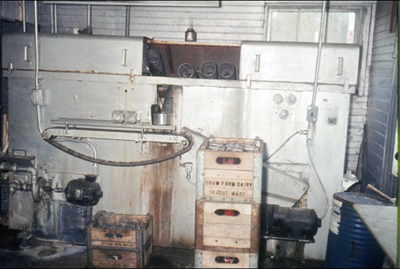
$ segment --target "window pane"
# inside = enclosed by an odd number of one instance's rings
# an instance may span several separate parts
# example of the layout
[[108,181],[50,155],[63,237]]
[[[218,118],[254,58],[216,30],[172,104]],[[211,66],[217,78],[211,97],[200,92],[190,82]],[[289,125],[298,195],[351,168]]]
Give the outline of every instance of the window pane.
[[274,11],[271,15],[270,41],[296,41],[297,16],[297,12],[284,12]]
[[332,43],[354,43],[355,18],[355,12],[331,12],[328,17],[327,42]]
[[321,16],[321,12],[300,12],[300,18],[299,27],[298,40],[296,41],[303,42],[318,42]]
[[[320,11],[271,11],[271,18],[270,34],[269,41],[287,41],[310,42],[318,42],[320,25],[321,13]],[[326,41],[329,43],[354,43],[354,36],[356,13],[354,12],[329,12],[328,16],[327,35]]]

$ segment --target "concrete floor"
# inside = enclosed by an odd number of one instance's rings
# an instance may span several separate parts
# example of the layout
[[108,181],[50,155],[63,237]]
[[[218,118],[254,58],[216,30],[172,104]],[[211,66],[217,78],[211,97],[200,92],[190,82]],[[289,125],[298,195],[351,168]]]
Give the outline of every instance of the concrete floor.
[[[62,244],[54,242],[46,242],[32,238],[28,242],[29,248],[21,248],[22,239],[18,237],[19,231],[6,229],[7,227],[0,225],[0,268],[87,268],[88,264],[86,247],[82,246],[66,244]],[[158,247],[154,247],[154,252],[146,268],[194,268],[194,250]],[[323,262],[317,261],[298,261],[286,259],[275,259],[265,258],[261,253],[260,258],[259,268],[319,268],[323,267]]]

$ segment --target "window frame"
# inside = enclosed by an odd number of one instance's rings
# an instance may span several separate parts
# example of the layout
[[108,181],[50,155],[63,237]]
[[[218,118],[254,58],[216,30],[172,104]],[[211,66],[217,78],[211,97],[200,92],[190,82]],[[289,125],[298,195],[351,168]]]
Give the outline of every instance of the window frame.
[[[357,90],[357,94],[359,97],[364,96],[368,96],[369,82],[369,75],[372,57],[372,45],[377,1],[331,1],[329,8],[332,11],[356,11],[356,24],[354,37],[355,39],[354,44],[358,44],[361,48],[360,57],[361,57],[359,73],[359,81]],[[286,1],[265,1],[264,12],[264,22],[263,41],[270,41],[270,26],[271,10],[280,10],[284,11],[292,9],[311,10],[321,10],[322,6],[322,1],[304,1],[300,2]]]
[[[355,12],[355,18],[354,39],[353,44],[357,44],[362,45],[363,36],[363,28],[365,16],[365,8],[361,7],[330,7],[327,12],[327,16],[330,12]],[[316,6],[306,7],[308,6],[300,6],[290,7],[281,5],[283,6],[277,6],[267,7],[267,18],[266,25],[267,23],[266,32],[266,41],[270,41],[271,35],[271,28],[272,12],[299,12],[297,13],[304,12],[321,12],[321,8]],[[296,26],[296,40],[298,39],[299,22]],[[325,27],[328,28],[329,21],[327,20]],[[326,43],[327,36],[324,37]],[[299,15],[297,20],[299,21]],[[301,41],[293,41],[295,42],[299,42]]]

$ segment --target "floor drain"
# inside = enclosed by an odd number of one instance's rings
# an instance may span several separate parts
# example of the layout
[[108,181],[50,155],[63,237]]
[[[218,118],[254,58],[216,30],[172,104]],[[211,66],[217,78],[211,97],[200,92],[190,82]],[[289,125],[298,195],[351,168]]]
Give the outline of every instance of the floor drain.
[[57,253],[58,252],[54,249],[48,249],[46,250],[41,250],[38,254],[39,257],[45,257],[53,255]]

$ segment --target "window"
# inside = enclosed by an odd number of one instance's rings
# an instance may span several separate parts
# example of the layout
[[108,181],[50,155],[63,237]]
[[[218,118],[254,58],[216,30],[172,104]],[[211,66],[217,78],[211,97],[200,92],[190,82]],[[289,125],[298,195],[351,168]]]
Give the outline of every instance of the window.
[[[268,31],[267,40],[270,41],[307,42],[318,42],[321,16],[321,11],[313,10],[304,10],[298,9],[292,10],[286,9],[271,9],[269,15]],[[354,11],[330,11],[328,14],[327,24],[327,28],[326,42],[331,43],[346,43],[351,44],[356,43],[355,37],[356,25],[356,17],[357,13]]]

